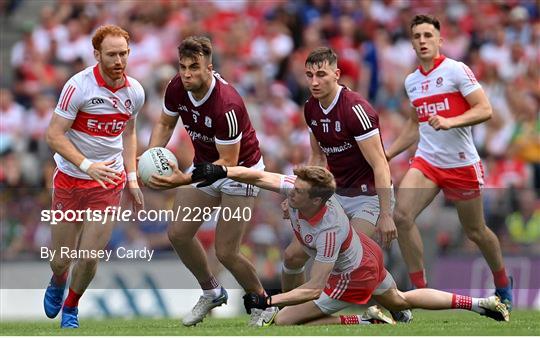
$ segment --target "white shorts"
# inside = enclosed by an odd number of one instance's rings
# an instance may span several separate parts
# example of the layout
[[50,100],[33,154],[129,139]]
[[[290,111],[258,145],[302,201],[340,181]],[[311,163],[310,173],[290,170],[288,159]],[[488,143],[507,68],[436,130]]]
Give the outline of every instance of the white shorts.
[[[330,315],[342,310],[350,306],[356,304],[329,297],[325,292],[322,292],[319,298],[314,301],[315,305],[325,314]],[[372,295],[380,295],[396,285],[394,280],[391,274],[387,271],[386,277],[372,293]]]
[[[206,187],[196,188],[214,197],[219,197],[223,193],[229,195],[235,196],[256,197],[261,189],[253,185],[239,182],[238,182],[228,178],[225,178],[218,180],[211,185]],[[251,167],[250,168],[263,171],[265,167],[262,156],[258,163]],[[186,171],[186,173],[191,173],[194,169],[193,163]],[[193,183],[192,186],[196,187],[197,183]]]
[[[369,222],[374,225],[376,225],[380,212],[380,207],[378,195],[369,196],[363,195],[353,197],[349,197],[336,194],[337,199],[343,208],[348,217],[351,219],[355,218],[365,220]],[[392,192],[391,207],[393,211],[395,204],[395,198],[392,186]]]

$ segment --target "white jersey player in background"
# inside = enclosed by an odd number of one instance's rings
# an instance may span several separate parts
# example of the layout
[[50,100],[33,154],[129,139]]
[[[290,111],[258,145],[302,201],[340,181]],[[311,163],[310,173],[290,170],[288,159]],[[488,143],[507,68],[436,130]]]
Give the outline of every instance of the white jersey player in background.
[[416,217],[428,206],[441,189],[449,200],[454,201],[461,223],[468,238],[477,244],[485,258],[493,274],[497,295],[511,310],[512,294],[512,280],[507,276],[498,239],[495,234],[485,225],[481,192],[483,181],[483,171],[480,158],[474,146],[471,131],[471,126],[491,119],[492,109],[484,92],[471,71],[465,64],[448,58],[440,54],[440,48],[442,44],[439,21],[431,16],[418,15],[412,20],[411,27],[412,44],[420,64],[417,70],[408,76],[405,81],[406,91],[411,103],[410,117],[401,134],[387,151],[387,156],[389,160],[419,140],[418,147],[410,168],[400,184],[394,216],[398,232],[398,241],[413,284],[416,288],[427,287],[423,262],[423,246],[420,234],[415,222]]
[[[56,153],[54,157],[57,165],[53,181],[54,188],[52,206],[53,210],[100,210],[104,213],[119,205],[126,179],[136,208],[142,207],[143,197],[137,182],[136,169],[136,150],[137,145],[135,119],[144,102],[144,91],[138,81],[124,74],[129,53],[129,33],[117,26],[109,25],[98,28],[92,39],[97,64],[74,75],[65,85],[47,131],[47,143]],[[48,318],[55,318],[63,306],[61,327],[78,328],[78,305],[79,299],[90,283],[96,271],[98,258],[79,259],[73,266],[68,295],[64,303],[63,296],[71,260],[60,255],[61,246],[74,250],[103,250],[109,241],[113,226],[110,217],[105,223],[87,218],[81,221],[69,222],[65,220],[51,226],[52,248],[56,253],[50,263],[53,275],[45,294],[44,307]]]

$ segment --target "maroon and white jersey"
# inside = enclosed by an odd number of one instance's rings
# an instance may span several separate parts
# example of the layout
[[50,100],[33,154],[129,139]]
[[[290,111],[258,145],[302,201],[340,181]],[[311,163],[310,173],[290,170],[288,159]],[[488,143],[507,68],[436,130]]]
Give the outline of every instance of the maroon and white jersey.
[[175,76],[168,85],[165,94],[163,112],[171,116],[179,116],[192,140],[195,151],[194,163],[208,162],[212,163],[220,158],[215,144],[229,145],[241,142],[238,165],[250,167],[258,163],[261,157],[258,140],[254,129],[251,124],[248,114],[242,99],[236,90],[216,73],[213,74],[211,86],[205,96],[198,102],[191,92],[185,90],[179,75]]
[[[327,202],[325,206],[311,219],[307,219],[296,209],[289,207],[289,212],[291,224],[295,235],[308,255],[318,261],[325,263],[335,263],[332,274],[340,274],[350,272],[358,268],[363,256],[363,250],[362,245],[358,236],[351,226],[348,218],[334,195]],[[292,175],[281,175],[280,192],[286,196],[293,187],[297,176]]]
[[340,86],[335,98],[328,108],[324,109],[315,97],[310,97],[304,108],[304,116],[310,132],[312,132],[320,147],[327,158],[328,168],[334,176],[336,181],[338,194],[346,196],[369,195],[376,195],[373,169],[363,155],[357,143],[370,137],[379,134],[378,115],[368,102],[359,94]]
[[461,115],[471,108],[465,97],[481,87],[469,67],[462,63],[443,56],[435,60],[434,68],[427,73],[420,67],[405,79],[405,88],[412,105],[416,110],[419,121],[420,139],[416,155],[421,157],[434,166],[442,168],[451,168],[467,166],[478,162],[480,158],[474,145],[470,126],[437,131],[429,125],[428,120],[431,115],[438,115],[447,118]]
[[[115,160],[112,168],[119,171],[124,170],[122,153],[123,149],[122,134],[129,120],[134,119],[144,104],[145,97],[144,90],[138,81],[131,77],[126,76],[124,86],[114,89],[108,86],[99,71],[98,65],[87,68],[71,77],[64,86],[54,113],[62,117],[74,121],[66,136],[85,157],[91,161],[96,162]],[[83,172],[75,165],[58,154],[53,155],[59,170],[71,176],[83,179],[92,179],[87,174]]]

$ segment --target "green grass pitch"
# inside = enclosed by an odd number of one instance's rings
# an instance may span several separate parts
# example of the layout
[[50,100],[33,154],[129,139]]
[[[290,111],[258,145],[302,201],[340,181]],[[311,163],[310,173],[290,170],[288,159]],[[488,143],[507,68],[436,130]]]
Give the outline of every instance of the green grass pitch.
[[25,336],[34,335],[102,335],[106,336],[121,335],[141,336],[146,335],[189,335],[193,336],[204,335],[232,335],[236,336],[247,335],[290,335],[326,336],[341,335],[364,335],[368,336],[379,335],[391,336],[398,335],[416,336],[421,335],[439,335],[466,336],[495,335],[499,336],[510,335],[540,335],[540,312],[519,310],[513,312],[509,323],[497,322],[473,313],[462,311],[419,311],[414,311],[414,322],[409,324],[387,325],[360,325],[342,326],[338,325],[324,326],[298,326],[259,328],[247,327],[248,315],[230,319],[220,319],[208,318],[202,323],[194,327],[187,328],[182,326],[179,319],[160,319],[138,318],[130,319],[80,320],[80,329],[59,329],[59,320],[24,322],[1,321],[0,326],[1,335]]

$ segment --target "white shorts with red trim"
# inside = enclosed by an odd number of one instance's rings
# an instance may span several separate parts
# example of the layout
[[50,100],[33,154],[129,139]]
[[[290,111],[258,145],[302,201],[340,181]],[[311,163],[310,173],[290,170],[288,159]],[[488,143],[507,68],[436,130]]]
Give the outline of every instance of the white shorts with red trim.
[[414,168],[422,172],[424,176],[439,186],[443,191],[447,199],[455,201],[468,200],[478,197],[481,193],[481,189],[484,183],[484,170],[481,161],[474,164],[462,167],[452,168],[440,168],[434,166],[421,157],[415,157],[411,163],[410,168]]
[[[214,197],[220,197],[222,192],[227,195],[235,196],[256,197],[261,189],[253,185],[235,181],[228,178],[218,180],[211,185],[206,187],[196,188]],[[258,163],[251,167],[250,168],[263,171],[265,167],[262,156]],[[191,173],[194,169],[194,165],[191,165],[186,171],[186,173]],[[195,188],[197,183],[192,184]]]

